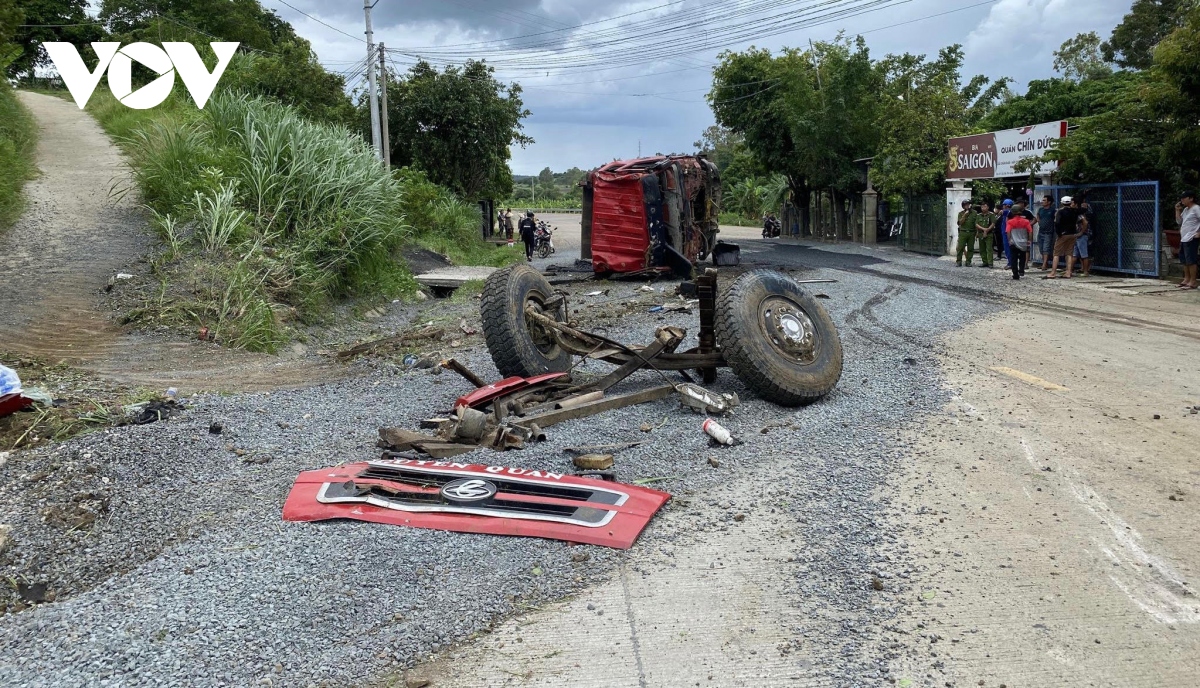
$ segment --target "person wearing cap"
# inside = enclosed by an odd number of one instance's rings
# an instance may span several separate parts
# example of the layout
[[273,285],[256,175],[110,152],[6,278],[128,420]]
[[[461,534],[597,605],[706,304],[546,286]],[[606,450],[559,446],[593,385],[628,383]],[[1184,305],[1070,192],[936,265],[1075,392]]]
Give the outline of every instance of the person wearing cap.
[[520,220],[518,227],[521,239],[525,247],[527,262],[532,262],[533,254],[533,249],[535,242],[536,224],[533,211],[527,211],[525,217]]
[[976,213],[971,209],[971,200],[963,200],[962,209],[958,215],[957,221],[959,230],[956,251],[956,263],[960,268],[963,264],[964,251],[966,256],[966,265],[971,266],[974,254],[974,247],[976,236]]
[[976,215],[975,226],[979,244],[979,248],[982,267],[992,269],[994,260],[994,244],[997,215],[991,212],[989,204],[985,201],[981,203],[980,210]]
[[1067,272],[1065,277],[1070,277],[1074,259],[1074,243],[1077,236],[1078,211],[1073,205],[1073,197],[1065,196],[1060,200],[1061,206],[1055,216],[1054,229],[1056,237],[1050,271],[1043,279],[1051,279],[1061,277],[1057,272],[1060,258],[1062,258]]
[[1178,288],[1196,290],[1197,286],[1200,243],[1200,205],[1196,205],[1196,193],[1189,191],[1182,194],[1180,202],[1175,205],[1176,219],[1179,224],[1181,237],[1180,250],[1180,257],[1184,270],[1184,278]]

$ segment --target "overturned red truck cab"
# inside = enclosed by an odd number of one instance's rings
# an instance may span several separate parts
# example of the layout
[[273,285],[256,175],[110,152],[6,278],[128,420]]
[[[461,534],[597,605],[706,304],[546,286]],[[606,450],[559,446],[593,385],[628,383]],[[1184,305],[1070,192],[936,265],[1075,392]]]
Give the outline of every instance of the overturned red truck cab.
[[717,167],[702,156],[658,156],[633,160],[612,162],[592,171],[583,183],[582,258],[591,260],[595,274],[673,272],[685,278],[691,278],[695,264],[713,254],[714,260],[737,252],[736,246],[718,243],[721,184]]

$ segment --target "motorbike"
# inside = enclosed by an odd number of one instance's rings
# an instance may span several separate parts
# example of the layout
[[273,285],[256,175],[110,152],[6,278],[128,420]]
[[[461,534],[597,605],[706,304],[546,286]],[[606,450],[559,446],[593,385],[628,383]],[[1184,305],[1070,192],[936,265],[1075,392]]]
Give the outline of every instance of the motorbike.
[[534,234],[535,239],[534,248],[535,253],[541,258],[546,258],[555,253],[555,249],[552,238],[555,230],[557,229],[540,220]]
[[763,238],[776,238],[781,235],[782,225],[778,219],[774,218],[768,218],[764,223],[762,235]]

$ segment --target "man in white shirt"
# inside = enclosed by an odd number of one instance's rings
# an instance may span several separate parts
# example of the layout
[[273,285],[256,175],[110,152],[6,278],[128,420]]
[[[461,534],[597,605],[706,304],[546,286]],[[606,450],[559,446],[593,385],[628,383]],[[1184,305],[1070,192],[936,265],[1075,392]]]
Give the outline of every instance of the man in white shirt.
[[1180,257],[1184,270],[1184,278],[1178,288],[1185,289],[1197,289],[1198,265],[1198,249],[1200,249],[1200,205],[1197,205],[1194,192],[1189,191],[1183,194],[1180,202],[1176,204],[1176,220],[1179,224],[1181,236]]

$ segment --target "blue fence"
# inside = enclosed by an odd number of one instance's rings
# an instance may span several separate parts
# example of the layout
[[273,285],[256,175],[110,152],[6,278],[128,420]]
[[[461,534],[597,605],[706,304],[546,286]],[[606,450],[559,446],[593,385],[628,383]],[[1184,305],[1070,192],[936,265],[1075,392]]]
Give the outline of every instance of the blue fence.
[[1052,196],[1056,209],[1062,196],[1070,196],[1085,200],[1089,203],[1094,219],[1091,231],[1090,252],[1093,259],[1093,270],[1157,277],[1161,274],[1161,225],[1160,190],[1158,182],[1131,182],[1129,183],[1069,186],[1038,186],[1035,191],[1033,211],[1044,196]]

